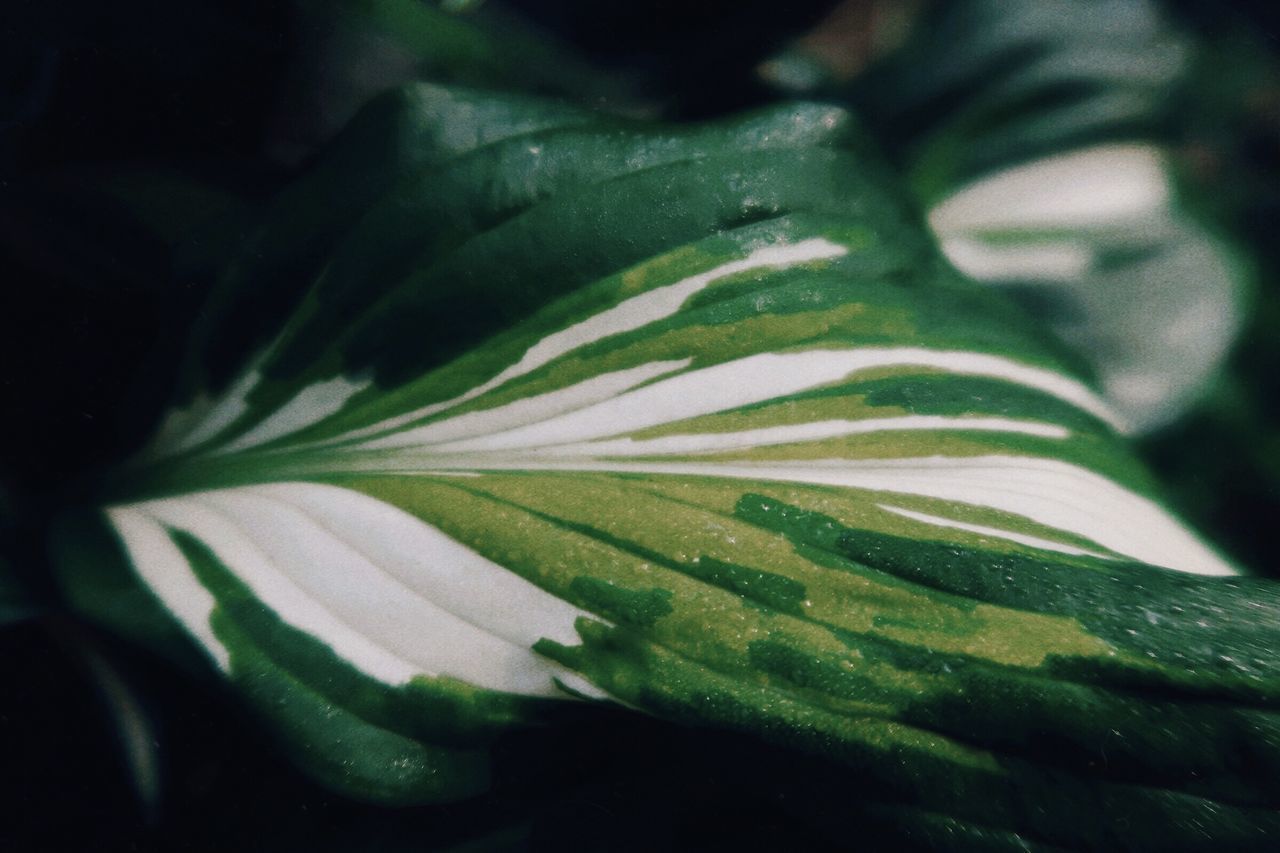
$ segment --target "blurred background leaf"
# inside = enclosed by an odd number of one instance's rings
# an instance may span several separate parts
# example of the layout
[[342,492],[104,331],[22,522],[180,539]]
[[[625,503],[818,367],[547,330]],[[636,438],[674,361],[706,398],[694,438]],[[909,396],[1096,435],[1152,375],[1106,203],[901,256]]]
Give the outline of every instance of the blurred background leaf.
[[1191,71],[1195,42],[1152,0],[959,0],[922,7],[903,22],[903,8],[869,1],[844,4],[865,10],[865,26],[896,31],[897,43],[866,49],[860,62],[851,62],[832,41],[807,37],[760,70],[781,89],[846,102],[864,117],[909,181],[951,261],[966,274],[1009,291],[1091,362],[1108,397],[1134,428],[1142,432],[1172,421],[1213,377],[1238,330],[1249,267],[1241,253],[1203,220],[1181,183],[1171,150],[1179,136],[1176,95]]
[[883,46],[860,68],[840,64],[845,52],[827,42],[805,39],[794,49],[798,55],[777,57],[773,63],[817,63],[822,75],[800,88],[849,101],[875,129],[924,204],[930,206],[976,178],[1014,164],[1100,142],[1147,137],[1160,131],[1172,86],[1183,72],[1188,46],[1168,25],[1157,6],[1146,0],[1010,0],[962,0],[925,6],[906,22],[890,23],[882,19],[903,12],[865,1],[852,4],[871,9],[871,25],[903,27],[897,45]]

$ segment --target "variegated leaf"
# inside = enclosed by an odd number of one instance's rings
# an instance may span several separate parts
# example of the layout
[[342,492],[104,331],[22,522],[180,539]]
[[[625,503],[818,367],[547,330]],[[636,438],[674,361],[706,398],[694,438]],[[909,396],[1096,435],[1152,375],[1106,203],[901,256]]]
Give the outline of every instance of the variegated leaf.
[[[314,184],[314,217],[331,223],[315,282],[281,328],[233,378],[172,413],[148,449],[104,486],[102,514],[63,538],[80,544],[62,559],[70,586],[93,584],[112,548],[140,581],[320,776],[364,796],[397,801],[461,797],[485,786],[485,743],[502,728],[552,720],[575,702],[614,701],[668,718],[737,729],[832,756],[882,784],[886,809],[917,809],[1054,843],[1095,843],[1103,832],[1078,820],[1089,809],[1140,809],[1142,838],[1178,838],[1190,830],[1248,837],[1272,826],[1280,748],[1275,732],[1274,590],[1239,578],[1225,561],[1161,507],[1153,485],[1116,433],[1122,424],[1073,361],[1001,297],[953,272],[840,109],[801,104],[679,131],[578,115],[570,122],[539,122],[556,110],[535,101],[477,110],[475,96],[427,88],[401,103],[430,103],[409,167],[358,211]],[[300,254],[268,233],[253,253],[292,264]],[[206,332],[210,344],[240,321],[235,301]]]
[[1172,102],[1192,60],[1192,47],[1151,0],[963,0],[933,6],[918,19],[905,41],[848,84],[812,82],[819,92],[862,109],[918,196],[949,260],[964,273],[1005,289],[1091,362],[1104,396],[1136,430],[1146,431],[1168,424],[1193,403],[1219,369],[1243,322],[1246,270],[1233,247],[1197,216],[1194,204],[1179,195]]

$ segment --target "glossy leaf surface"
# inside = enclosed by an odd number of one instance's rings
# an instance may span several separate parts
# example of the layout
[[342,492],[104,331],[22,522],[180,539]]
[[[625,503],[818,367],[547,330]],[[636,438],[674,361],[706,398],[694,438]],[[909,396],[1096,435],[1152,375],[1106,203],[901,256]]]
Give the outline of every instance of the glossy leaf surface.
[[[103,509],[64,529],[64,575],[71,586],[133,575],[321,778],[363,797],[395,802],[461,798],[486,786],[486,743],[507,727],[547,723],[581,700],[618,702],[664,718],[737,730],[841,760],[880,791],[887,814],[926,814],[952,830],[1082,846],[1195,837],[1252,838],[1276,826],[1275,633],[1277,597],[1271,585],[1242,578],[1166,511],[1116,431],[1119,420],[1074,362],[1002,296],[956,275],[843,110],[801,104],[683,129],[645,127],[546,104],[419,86],[363,114],[346,138],[357,139],[379,120],[418,127],[374,183],[322,175],[290,200],[235,269],[199,344],[211,352],[248,323],[267,331],[261,299],[299,300],[247,359],[197,357],[188,392],[146,451],[104,485]],[[166,626],[101,611],[107,595],[83,595],[82,606],[159,643]],[[260,272],[259,263],[293,269],[308,286]],[[1081,822],[1100,810],[1131,822]]]

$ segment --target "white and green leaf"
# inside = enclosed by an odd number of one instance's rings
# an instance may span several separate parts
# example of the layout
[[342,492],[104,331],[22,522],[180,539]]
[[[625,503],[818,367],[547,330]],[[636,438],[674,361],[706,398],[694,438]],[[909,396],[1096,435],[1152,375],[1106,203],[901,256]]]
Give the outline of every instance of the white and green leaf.
[[[472,95],[424,89],[413,163],[328,223],[312,286],[241,369],[210,388],[192,371],[197,404],[176,410],[149,449],[105,483],[102,510],[63,534],[82,544],[62,560],[69,585],[84,584],[87,564],[123,559],[158,603],[322,778],[363,796],[399,802],[464,796],[486,785],[485,743],[507,727],[550,722],[576,703],[609,700],[668,718],[737,729],[843,760],[884,784],[890,809],[919,809],[1057,844],[1097,842],[1078,816],[1099,798],[1143,808],[1142,836],[1176,838],[1189,827],[1247,838],[1272,826],[1280,742],[1270,733],[1280,686],[1268,649],[1280,597],[1236,571],[1167,511],[1117,432],[1124,425],[1087,376],[1001,295],[956,275],[839,109],[804,104],[689,129],[650,128],[589,116],[535,126],[555,109],[533,102],[477,111]],[[204,338],[213,343],[256,306],[230,298]],[[473,144],[454,145],[443,131],[466,119]]]

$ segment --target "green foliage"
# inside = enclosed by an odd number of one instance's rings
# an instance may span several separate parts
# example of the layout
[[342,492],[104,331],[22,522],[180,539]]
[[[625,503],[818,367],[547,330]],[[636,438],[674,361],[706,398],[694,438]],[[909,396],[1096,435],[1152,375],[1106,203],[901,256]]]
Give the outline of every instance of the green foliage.
[[[1189,49],[1144,2],[1045,2],[937,4],[902,45],[853,82],[813,89],[858,111],[805,102],[730,109],[763,96],[751,85],[711,101],[708,94],[807,19],[808,5],[686,63],[725,61],[700,84],[606,57],[604,75],[499,9],[463,10],[401,0],[300,5],[338,69],[362,66],[372,45],[431,81],[379,94],[267,204],[159,169],[114,176],[95,185],[190,280],[218,279],[186,342],[168,412],[136,455],[49,492],[66,503],[49,532],[51,559],[64,600],[75,612],[213,682],[223,682],[300,769],[343,796],[386,805],[438,804],[480,796],[519,763],[526,779],[554,778],[556,761],[506,753],[512,738],[551,742],[565,732],[637,726],[634,711],[731,743],[733,775],[761,780],[805,829],[849,840],[832,803],[866,836],[930,848],[1262,846],[1279,831],[1275,582],[1236,577],[1234,568],[1165,509],[1161,490],[1122,437],[1126,426],[1170,416],[1214,366],[1232,322],[1179,348],[1146,332],[1197,311],[1234,311],[1239,262],[1172,194],[1167,97]],[[955,241],[1025,257],[1065,244],[1088,259],[1081,275],[995,275],[997,290],[958,275],[938,246],[968,273]],[[1070,166],[994,220],[982,218],[981,182],[1051,155]],[[1053,207],[1083,176],[1104,187],[1137,161],[1137,214],[1087,221],[1091,199]],[[0,623],[22,616],[27,602],[0,562]],[[1163,392],[1149,410],[1128,409],[1117,373]],[[1170,391],[1157,372],[1179,358],[1188,376]],[[528,827],[515,821],[488,843],[527,842]],[[705,123],[638,118],[712,111]],[[680,31],[707,41],[694,13]]]
[[[950,271],[850,117],[834,108],[799,103],[697,126],[653,127],[535,100],[416,84],[362,112],[307,183],[286,194],[225,279],[199,339],[213,353],[250,327],[259,349],[251,358],[193,357],[186,396],[149,447],[105,486],[106,519],[139,577],[310,773],[356,797],[397,804],[469,797],[488,785],[488,749],[503,730],[553,723],[574,700],[615,701],[669,720],[720,727],[845,763],[876,783],[875,807],[901,820],[922,810],[975,834],[982,827],[1034,842],[1094,846],[1197,837],[1250,842],[1271,830],[1274,679],[1268,584],[1178,574],[1232,570],[1154,504],[1151,480],[1126,453],[1108,408],[1014,306]],[[118,546],[68,534],[80,556],[62,558],[71,598],[111,623],[108,591],[77,594],[78,570]],[[1134,819],[1089,828],[1079,818],[1097,803]]]

